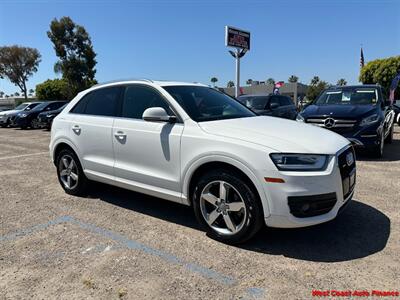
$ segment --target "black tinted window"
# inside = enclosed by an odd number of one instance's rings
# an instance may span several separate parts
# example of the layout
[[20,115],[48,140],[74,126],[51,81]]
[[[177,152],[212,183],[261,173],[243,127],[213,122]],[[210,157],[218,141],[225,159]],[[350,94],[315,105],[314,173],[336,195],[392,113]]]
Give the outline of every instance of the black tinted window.
[[47,108],[45,109],[48,110],[55,110],[59,108],[65,104],[64,102],[57,102],[49,104]]
[[269,98],[271,99],[270,100],[269,105],[271,106],[273,104],[278,104],[276,105],[281,106],[280,99],[278,98],[281,98],[277,96],[273,96]]
[[152,88],[141,85],[134,85],[130,86],[127,86],[124,93],[124,96],[122,112],[122,117],[132,118],[137,119],[142,119],[143,112],[148,108],[155,107],[161,107],[165,109],[170,115],[171,113],[169,106],[158,92]]
[[280,100],[280,104],[281,106],[285,106],[292,105],[293,104],[292,100],[288,97],[284,96],[281,96],[279,100]]
[[103,88],[94,91],[84,96],[75,106],[71,111],[73,113],[85,114],[103,116],[116,116],[117,112],[118,102],[118,98],[122,87],[110,87],[108,88]]
[[266,106],[268,100],[268,96],[243,96],[238,98],[238,100],[243,104],[252,109],[260,110],[264,110]]

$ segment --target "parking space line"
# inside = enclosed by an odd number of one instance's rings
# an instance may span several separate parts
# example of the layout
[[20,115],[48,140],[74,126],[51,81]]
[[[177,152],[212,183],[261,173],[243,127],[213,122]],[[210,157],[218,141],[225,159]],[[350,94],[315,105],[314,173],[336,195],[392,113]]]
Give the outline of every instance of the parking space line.
[[0,160],[6,160],[11,159],[25,157],[41,155],[50,153],[48,152],[39,152],[37,153],[25,154],[12,156],[4,157],[0,157]]
[[[13,240],[48,228],[51,226],[62,223],[69,223],[77,226],[83,229],[110,239],[129,249],[141,251],[150,255],[156,256],[169,263],[181,266],[191,272],[196,273],[207,279],[212,280],[224,285],[233,286],[237,284],[238,282],[235,278],[225,275],[213,270],[194,263],[187,262],[178,257],[158,249],[154,248],[133,240],[131,240],[124,236],[106,229],[87,223],[78,220],[70,216],[63,216],[43,224],[39,224],[28,228],[22,229],[12,233],[0,236],[0,242]],[[263,297],[265,293],[264,289],[251,287],[246,290],[247,297],[255,298],[259,298]]]

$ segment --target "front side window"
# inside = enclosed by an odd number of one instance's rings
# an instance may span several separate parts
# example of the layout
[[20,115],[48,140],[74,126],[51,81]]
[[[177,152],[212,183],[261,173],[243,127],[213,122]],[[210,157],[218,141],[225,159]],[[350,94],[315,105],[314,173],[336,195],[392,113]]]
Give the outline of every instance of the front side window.
[[21,110],[25,109],[28,105],[29,104],[22,104],[18,105],[15,109],[16,110]]
[[122,109],[122,117],[137,119],[142,119],[143,112],[147,109],[153,107],[161,107],[165,109],[168,114],[172,114],[169,106],[163,98],[157,91],[152,88],[146,86],[140,85],[130,85],[132,86],[127,86],[124,93]]
[[180,105],[193,120],[197,122],[219,120],[226,119],[250,117],[256,116],[256,114],[238,101],[221,92],[211,88],[200,86],[165,86],[164,88]]
[[378,100],[378,90],[374,88],[352,88],[341,88],[329,90],[324,91],[314,104],[319,105],[328,105],[332,104],[343,105],[375,105]]
[[75,105],[71,111],[71,113],[84,114],[100,116],[117,116],[118,100],[122,87],[117,87],[108,87],[99,89],[91,92],[87,94]]
[[278,96],[272,96],[270,99],[269,106],[273,106],[271,105],[274,104],[277,106],[281,106],[280,97]]

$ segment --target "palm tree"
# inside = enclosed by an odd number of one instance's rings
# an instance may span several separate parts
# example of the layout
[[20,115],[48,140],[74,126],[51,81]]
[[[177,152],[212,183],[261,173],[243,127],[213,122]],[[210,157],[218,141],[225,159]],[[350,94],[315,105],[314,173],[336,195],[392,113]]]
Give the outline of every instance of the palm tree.
[[215,87],[216,86],[216,82],[218,82],[218,79],[216,77],[212,77],[210,81],[211,81],[211,82],[214,86]]
[[235,85],[233,81],[228,81],[227,83],[227,87],[234,87]]
[[16,97],[20,96],[21,95],[17,92],[15,92],[14,95]]
[[3,97],[5,93],[2,91],[0,91],[0,98],[4,98]]
[[338,86],[343,86],[347,85],[347,81],[343,78],[342,78],[338,80],[337,83]]
[[270,85],[274,85],[275,84],[275,80],[272,78],[268,78],[266,81],[266,83]]
[[293,75],[292,75],[288,78],[288,82],[293,83],[299,82],[298,81],[299,78],[297,76]]
[[32,89],[31,90],[30,88],[29,93],[31,96],[33,95],[35,91]]
[[314,76],[311,80],[311,85],[317,85],[320,80],[321,79],[317,76]]
[[247,85],[251,85],[253,81],[252,79],[248,79],[246,82]]

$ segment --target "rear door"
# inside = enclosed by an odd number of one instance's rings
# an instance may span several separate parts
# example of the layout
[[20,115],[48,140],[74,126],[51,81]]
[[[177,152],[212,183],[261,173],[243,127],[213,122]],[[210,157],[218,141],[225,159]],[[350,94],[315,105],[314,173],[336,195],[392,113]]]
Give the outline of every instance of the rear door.
[[95,178],[101,181],[101,178],[107,178],[112,179],[114,175],[114,159],[112,133],[112,128],[118,109],[118,100],[123,87],[117,86],[112,87],[106,87],[95,90],[84,96],[71,111],[74,115],[70,127],[70,136],[80,153],[81,162],[86,174],[90,178]]
[[141,84],[134,84],[126,87],[123,96],[121,117],[115,119],[113,131],[113,139],[115,158],[115,171],[116,181],[120,183],[139,191],[150,193],[156,190],[170,196],[170,200],[179,201],[181,196],[180,173],[180,145],[182,132],[184,127],[183,123],[151,122],[142,120],[143,113],[147,108],[154,107],[163,107],[170,115],[175,113],[173,113],[167,100],[162,96],[160,92],[153,87]]

